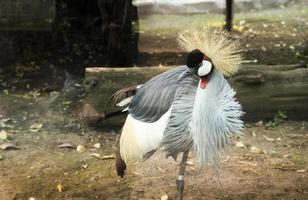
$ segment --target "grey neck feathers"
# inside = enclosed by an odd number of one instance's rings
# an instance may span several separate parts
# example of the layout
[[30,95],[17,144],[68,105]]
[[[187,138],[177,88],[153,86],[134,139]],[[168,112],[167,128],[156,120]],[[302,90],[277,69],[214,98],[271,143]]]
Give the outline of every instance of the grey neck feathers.
[[191,130],[191,134],[193,141],[193,147],[196,152],[198,160],[201,166],[203,166],[209,161],[211,162],[216,170],[217,171],[219,163],[219,150],[229,143],[229,135],[233,134],[241,134],[244,125],[240,118],[243,114],[241,106],[235,99],[235,91],[230,86],[222,74],[214,70],[210,77],[207,87],[202,90],[198,85],[193,108],[192,117],[190,126]]

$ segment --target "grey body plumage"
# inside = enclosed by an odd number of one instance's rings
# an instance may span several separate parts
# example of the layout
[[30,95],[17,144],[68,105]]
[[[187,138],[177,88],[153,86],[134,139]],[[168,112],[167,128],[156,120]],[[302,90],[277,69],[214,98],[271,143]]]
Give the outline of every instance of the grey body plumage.
[[222,74],[215,70],[213,72],[209,78],[209,83],[206,89],[199,89],[198,85],[200,78],[196,76],[194,71],[185,66],[181,66],[161,74],[145,83],[138,91],[134,97],[129,107],[129,113],[136,119],[141,121],[150,123],[157,120],[171,108],[171,113],[159,148],[165,151],[169,155],[173,156],[190,148],[193,147],[196,152],[201,165],[205,164],[209,161],[216,166],[218,165],[218,150],[224,147],[228,142],[228,136],[233,133],[240,134],[243,127],[243,123],[240,119],[242,113],[240,104],[234,98],[235,92],[230,86]]

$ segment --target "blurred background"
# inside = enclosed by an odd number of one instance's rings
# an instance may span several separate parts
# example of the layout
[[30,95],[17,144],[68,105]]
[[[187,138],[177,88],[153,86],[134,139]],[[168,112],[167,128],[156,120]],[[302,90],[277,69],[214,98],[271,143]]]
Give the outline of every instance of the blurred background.
[[[112,104],[110,97],[116,90],[143,83],[156,75],[174,67],[185,63],[186,53],[179,48],[176,40],[178,32],[202,25],[225,28],[230,31],[233,39],[240,41],[244,62],[237,75],[228,79],[237,92],[237,97],[244,107],[247,139],[233,139],[234,153],[224,159],[222,178],[226,181],[224,187],[219,189],[219,183],[210,176],[198,176],[188,184],[188,198],[201,199],[206,195],[211,199],[306,199],[308,191],[307,179],[308,127],[308,39],[308,0],[101,0],[0,0],[0,164],[1,168],[0,177],[0,199],[158,199],[166,193],[172,200],[173,185],[169,185],[173,170],[169,160],[154,170],[146,165],[143,171],[135,170],[132,177],[124,184],[118,181],[113,170],[114,149],[117,145],[119,133],[126,115]],[[157,176],[166,175],[161,184],[157,184]],[[154,184],[152,191],[145,189]],[[159,162],[154,159],[148,165]],[[194,171],[193,164],[189,173]]]

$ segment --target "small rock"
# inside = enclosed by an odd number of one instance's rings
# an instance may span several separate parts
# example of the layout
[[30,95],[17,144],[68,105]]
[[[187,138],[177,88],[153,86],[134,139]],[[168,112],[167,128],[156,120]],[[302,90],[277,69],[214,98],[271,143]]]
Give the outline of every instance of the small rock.
[[4,158],[4,157],[0,155],[0,160],[3,160]]
[[78,152],[85,152],[86,150],[86,148],[82,145],[78,145],[76,149]]
[[162,196],[161,195],[161,200],[168,200],[169,198],[167,194],[166,194]]
[[33,197],[31,197],[27,200],[35,200],[35,198]]

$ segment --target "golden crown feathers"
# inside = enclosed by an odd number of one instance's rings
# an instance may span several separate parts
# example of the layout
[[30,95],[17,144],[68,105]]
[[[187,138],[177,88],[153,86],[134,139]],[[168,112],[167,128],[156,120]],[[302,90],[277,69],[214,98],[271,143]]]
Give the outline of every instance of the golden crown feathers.
[[239,41],[232,39],[231,34],[223,29],[206,26],[200,27],[194,27],[189,30],[184,31],[179,33],[177,38],[179,46],[184,50],[189,52],[195,49],[198,49],[204,53],[212,62],[218,71],[222,73],[226,76],[230,76],[236,73],[240,64],[242,63],[243,59],[241,55],[240,45]]

